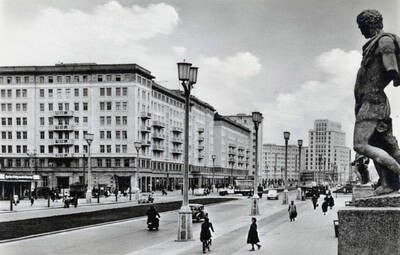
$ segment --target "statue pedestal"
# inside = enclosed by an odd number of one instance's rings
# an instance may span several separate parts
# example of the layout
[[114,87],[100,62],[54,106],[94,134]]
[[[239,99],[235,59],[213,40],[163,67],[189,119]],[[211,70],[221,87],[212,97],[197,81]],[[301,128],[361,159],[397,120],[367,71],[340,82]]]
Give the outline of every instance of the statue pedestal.
[[374,190],[371,185],[367,184],[363,184],[365,185],[357,185],[353,186],[352,197],[352,202],[354,202],[358,199],[364,198],[371,197],[375,195]]
[[338,255],[367,254],[400,254],[400,207],[395,207],[400,205],[400,195],[396,194],[389,194],[389,195],[356,199],[355,202],[356,207],[349,207],[338,211],[339,226],[338,249]]

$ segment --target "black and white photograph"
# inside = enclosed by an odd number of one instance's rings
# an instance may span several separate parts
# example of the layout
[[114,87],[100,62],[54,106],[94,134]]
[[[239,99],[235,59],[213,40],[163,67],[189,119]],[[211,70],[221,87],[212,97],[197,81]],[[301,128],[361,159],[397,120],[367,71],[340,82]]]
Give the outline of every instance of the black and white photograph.
[[200,254],[227,255],[263,254],[280,255],[400,255],[400,148],[397,140],[400,134],[400,0],[21,0],[0,0],[0,254],[9,255],[192,255]]

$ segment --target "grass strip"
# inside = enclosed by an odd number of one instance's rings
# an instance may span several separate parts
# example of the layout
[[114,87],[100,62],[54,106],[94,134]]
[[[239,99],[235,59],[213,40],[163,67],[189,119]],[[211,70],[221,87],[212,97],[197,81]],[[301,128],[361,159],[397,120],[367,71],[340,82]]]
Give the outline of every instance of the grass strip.
[[[0,222],[0,240],[4,240],[39,234],[73,228],[109,222],[127,219],[146,215],[148,209],[150,204],[143,204],[139,205],[128,207],[99,210],[95,211],[45,217],[5,222]],[[153,203],[159,212],[165,212],[179,209],[182,205],[182,201],[172,201],[174,202]],[[235,198],[200,198],[198,199],[191,199],[189,203],[210,204],[235,200]]]

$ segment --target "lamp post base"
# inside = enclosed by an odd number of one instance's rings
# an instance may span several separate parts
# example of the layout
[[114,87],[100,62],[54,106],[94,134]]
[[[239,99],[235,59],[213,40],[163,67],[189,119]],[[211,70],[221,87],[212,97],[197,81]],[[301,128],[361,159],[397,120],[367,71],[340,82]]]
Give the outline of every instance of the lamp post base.
[[282,202],[283,205],[288,204],[288,191],[286,188],[284,191],[284,194]]
[[192,212],[189,206],[182,206],[178,213],[179,214],[178,223],[178,237],[177,241],[188,241],[193,239],[192,230]]
[[297,190],[297,195],[296,200],[302,200],[302,194],[300,186]]
[[87,191],[86,194],[86,201],[87,203],[91,203],[92,196],[92,192],[91,191]]
[[251,199],[251,211],[250,215],[253,216],[261,214],[259,212],[259,197],[255,196],[254,195]]

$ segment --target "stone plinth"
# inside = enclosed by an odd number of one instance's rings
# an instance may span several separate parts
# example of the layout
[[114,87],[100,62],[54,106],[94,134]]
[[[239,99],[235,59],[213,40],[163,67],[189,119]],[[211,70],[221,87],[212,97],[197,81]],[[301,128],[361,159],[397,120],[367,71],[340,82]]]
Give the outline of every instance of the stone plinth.
[[361,255],[365,254],[372,255],[385,255],[400,254],[400,208],[392,208],[388,207],[382,208],[366,208],[355,207],[338,211],[339,226],[338,249],[338,255]]
[[356,199],[354,205],[357,207],[399,207],[400,209],[400,194],[396,193],[394,194],[389,194],[380,196],[376,196],[365,198]]
[[374,196],[375,195],[374,190],[371,185],[356,185],[353,187],[352,196],[352,201],[354,202],[358,199]]
[[189,206],[182,206],[178,213],[179,214],[178,223],[178,237],[177,241],[188,241],[193,239],[192,230],[192,212]]
[[251,199],[251,210],[250,214],[251,216],[255,216],[260,214],[259,211],[259,200],[258,195],[257,197],[254,193],[254,195]]

